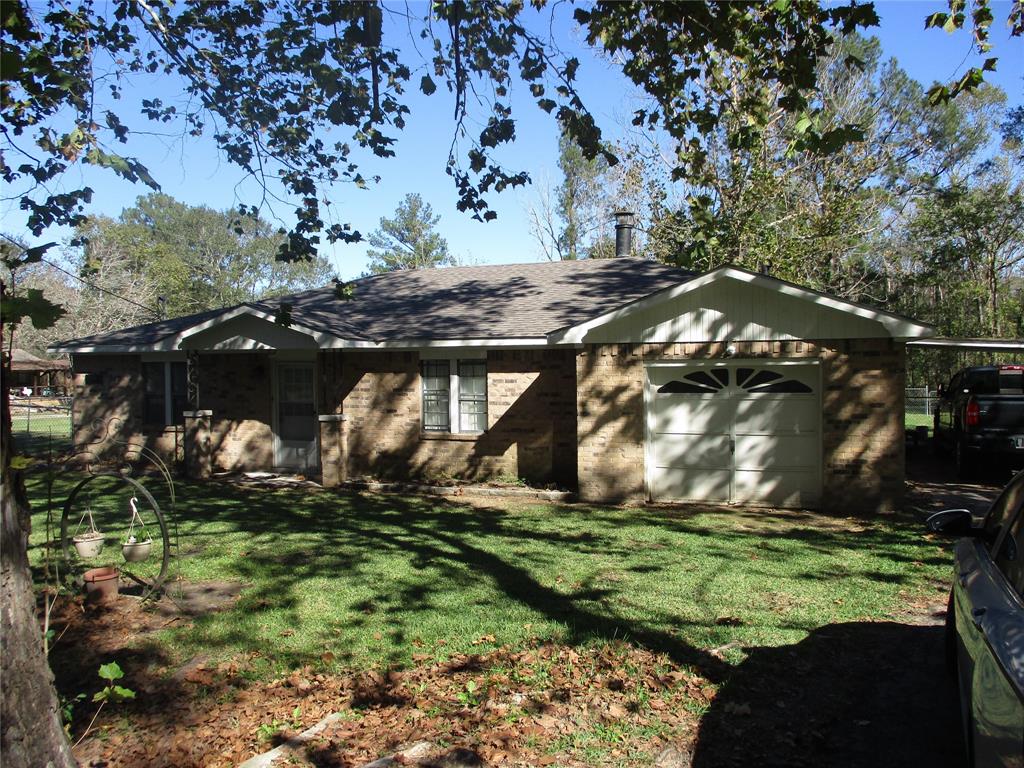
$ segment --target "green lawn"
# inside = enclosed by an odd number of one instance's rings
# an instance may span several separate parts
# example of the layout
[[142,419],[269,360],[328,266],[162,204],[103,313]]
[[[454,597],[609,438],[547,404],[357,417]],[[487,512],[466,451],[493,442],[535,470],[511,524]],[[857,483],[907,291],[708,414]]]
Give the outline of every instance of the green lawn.
[[50,452],[61,453],[71,448],[71,418],[68,412],[37,412],[30,415],[22,414],[12,414],[12,434],[18,450],[29,455],[42,455]]
[[907,412],[905,415],[905,424],[907,429],[913,429],[918,426],[927,426],[930,433],[934,423],[934,416],[921,413],[913,413]]
[[[264,666],[254,674],[269,675],[303,664],[329,664],[357,667],[411,662],[414,653],[434,657],[542,638],[578,644],[625,638],[698,666],[708,650],[731,642],[729,661],[739,661],[742,646],[775,646],[799,642],[813,629],[830,623],[884,618],[898,612],[909,598],[931,591],[948,576],[949,556],[939,544],[925,540],[916,522],[861,520],[773,511],[630,509],[485,500],[480,505],[426,498],[300,490],[262,491],[215,484],[180,483],[176,522],[180,552],[173,575],[185,580],[239,580],[246,585],[239,602],[229,610],[198,618],[192,626],[167,628],[153,641],[178,662],[201,652],[217,658],[258,652]],[[44,477],[35,474],[28,483],[37,505],[32,540],[34,561],[38,564],[45,538]],[[96,493],[90,501],[99,516],[124,507],[126,493]],[[62,501],[77,476],[66,473],[56,478],[55,496]],[[156,479],[144,481],[158,492]]]

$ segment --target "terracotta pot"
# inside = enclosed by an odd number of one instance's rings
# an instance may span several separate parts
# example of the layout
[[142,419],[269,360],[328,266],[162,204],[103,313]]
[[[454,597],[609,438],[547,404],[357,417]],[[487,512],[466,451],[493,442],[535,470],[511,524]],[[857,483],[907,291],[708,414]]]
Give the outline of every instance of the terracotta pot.
[[102,534],[97,533],[93,534],[85,534],[73,537],[73,543],[80,558],[87,559],[98,556],[103,549],[104,541]]
[[106,566],[87,570],[83,575],[85,583],[86,598],[89,602],[98,603],[104,603],[113,601],[117,599],[119,589],[117,568],[112,566]]
[[126,542],[122,544],[122,554],[126,562],[138,562],[146,559],[150,554],[152,546],[152,539],[148,538],[139,542]]

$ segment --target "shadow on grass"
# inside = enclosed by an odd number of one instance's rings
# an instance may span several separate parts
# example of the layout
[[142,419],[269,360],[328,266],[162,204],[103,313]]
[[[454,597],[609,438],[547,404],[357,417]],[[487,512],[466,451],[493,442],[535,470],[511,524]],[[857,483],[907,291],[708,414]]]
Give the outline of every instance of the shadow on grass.
[[[669,600],[646,605],[643,620],[622,610],[635,596],[621,592],[614,578],[559,587],[537,574],[560,557],[610,557],[619,570],[669,578],[690,556],[714,560],[717,567],[695,589],[697,604],[722,572],[740,569],[758,579],[772,579],[772,563],[785,562],[795,549],[824,553],[869,550],[874,562],[807,570],[791,577],[828,582],[851,577],[893,583],[913,558],[905,552],[913,536],[897,526],[787,512],[736,513],[737,523],[712,527],[697,518],[707,510],[611,509],[571,506],[522,505],[513,510],[446,500],[319,491],[260,491],[213,483],[182,483],[176,519],[180,550],[209,554],[221,536],[243,535],[245,545],[231,554],[220,576],[251,583],[231,614],[238,621],[222,622],[209,653],[254,646],[244,619],[268,609],[287,613],[294,626],[303,623],[300,604],[325,575],[343,574],[365,594],[348,606],[348,628],[382,626],[393,649],[386,663],[407,663],[409,646],[426,616],[461,611],[469,589],[484,580],[498,596],[484,606],[542,616],[565,628],[562,640],[570,644],[624,639],[661,653],[721,686],[722,693],[704,719],[695,764],[710,766],[737,757],[737,729],[745,734],[741,743],[790,746],[790,752],[757,751],[759,762],[772,764],[772,754],[788,755],[780,764],[795,764],[793,754],[819,755],[815,764],[862,765],[854,759],[872,746],[853,742],[876,728],[896,728],[895,709],[920,694],[936,707],[941,696],[902,685],[899,669],[943,657],[933,638],[940,630],[891,624],[843,624],[821,627],[779,617],[774,625],[812,633],[798,645],[754,650],[739,668],[682,639],[678,628],[723,632],[721,617],[676,616]],[[315,664],[319,653],[294,653],[268,642],[261,650],[292,666]],[[311,626],[317,648],[336,640],[327,621]],[[380,565],[392,558],[412,567],[384,579]],[[945,564],[941,551],[932,547],[930,555],[916,554],[924,565]],[[826,736],[836,727],[845,734],[835,748]],[[858,708],[891,714],[884,717],[857,717]],[[751,715],[736,714],[749,704]],[[338,663],[351,661],[340,651]],[[893,572],[877,571],[880,562]],[[683,540],[692,551],[679,551]],[[167,686],[163,697],[176,695]]]
[[965,764],[954,681],[943,666],[943,627],[861,622],[822,626],[796,645],[751,649],[748,659],[733,671],[702,719],[693,759],[693,768],[716,768],[720,766],[829,766],[833,768],[881,768],[919,765],[943,768]]

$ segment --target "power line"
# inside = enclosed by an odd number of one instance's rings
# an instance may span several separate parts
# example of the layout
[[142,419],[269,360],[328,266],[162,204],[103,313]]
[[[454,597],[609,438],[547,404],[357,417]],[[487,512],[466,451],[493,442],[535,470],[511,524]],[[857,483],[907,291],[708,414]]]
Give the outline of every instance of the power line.
[[[87,280],[78,275],[71,272],[41,256],[40,261],[47,264],[53,268],[91,288],[114,297],[150,313],[158,320],[162,319],[162,312],[141,304],[121,295],[114,291],[103,287]],[[0,233],[0,236],[20,248],[24,248],[23,244],[14,238],[4,233]]]
[[160,313],[152,308],[141,304],[121,295],[116,292],[91,282],[69,271],[41,256],[40,260],[57,270],[69,276],[83,284],[103,293],[107,294],[146,311],[151,313],[154,317],[159,319]]

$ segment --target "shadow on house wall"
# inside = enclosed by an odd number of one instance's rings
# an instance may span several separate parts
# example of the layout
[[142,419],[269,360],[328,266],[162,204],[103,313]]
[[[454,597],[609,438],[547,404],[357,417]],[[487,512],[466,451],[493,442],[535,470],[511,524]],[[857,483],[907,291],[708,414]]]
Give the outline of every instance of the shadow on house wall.
[[575,370],[573,353],[568,350],[530,350],[526,351],[491,351],[487,358],[488,394],[488,430],[481,434],[434,433],[423,430],[418,354],[409,352],[345,353],[341,386],[335,391],[336,402],[325,405],[336,413],[339,401],[346,416],[348,476],[368,475],[385,478],[458,479],[478,480],[505,475],[540,484],[553,482],[568,487],[575,486],[576,464]]

